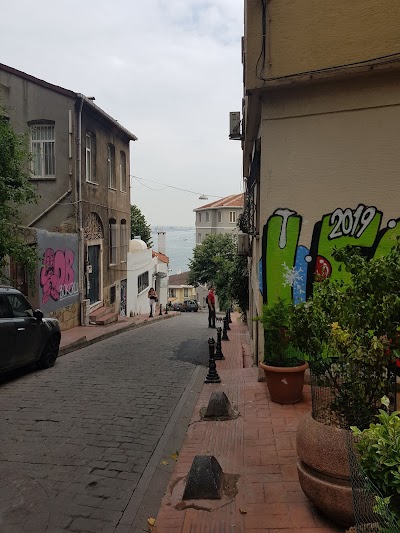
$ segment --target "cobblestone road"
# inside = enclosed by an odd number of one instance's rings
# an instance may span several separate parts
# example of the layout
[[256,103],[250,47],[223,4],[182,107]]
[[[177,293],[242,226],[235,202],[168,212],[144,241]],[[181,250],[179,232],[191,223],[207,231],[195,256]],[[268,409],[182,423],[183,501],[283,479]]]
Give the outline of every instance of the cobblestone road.
[[44,371],[21,372],[11,379],[3,380],[0,386],[0,533],[19,533],[23,531],[57,533],[61,531],[94,532],[134,531],[121,519],[156,448],[196,367],[191,362],[191,355],[198,357],[203,345],[206,355],[208,332],[205,313],[183,315],[124,333],[58,359],[54,368]]

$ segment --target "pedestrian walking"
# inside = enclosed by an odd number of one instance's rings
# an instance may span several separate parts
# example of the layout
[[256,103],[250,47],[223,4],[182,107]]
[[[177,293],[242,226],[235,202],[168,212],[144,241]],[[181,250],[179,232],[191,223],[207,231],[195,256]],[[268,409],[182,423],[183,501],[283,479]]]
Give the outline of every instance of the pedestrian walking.
[[158,300],[156,291],[155,290],[153,287],[151,287],[148,292],[149,303],[150,307],[150,312],[149,317],[153,317],[155,313],[155,308],[157,300]]
[[208,312],[209,310],[208,317],[208,327],[211,328],[215,328],[215,317],[216,319],[215,310],[215,296],[214,292],[215,290],[213,286],[211,286],[208,293],[207,298]]

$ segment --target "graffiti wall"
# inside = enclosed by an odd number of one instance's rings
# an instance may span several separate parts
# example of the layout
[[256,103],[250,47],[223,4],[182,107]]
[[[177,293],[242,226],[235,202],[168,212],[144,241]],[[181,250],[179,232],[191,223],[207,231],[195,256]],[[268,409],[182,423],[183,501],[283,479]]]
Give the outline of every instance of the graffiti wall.
[[337,280],[347,280],[349,275],[332,256],[332,251],[350,245],[360,247],[368,257],[382,257],[388,253],[400,234],[400,219],[390,219],[384,228],[382,224],[383,213],[375,207],[361,204],[354,208],[337,208],[331,213],[325,214],[321,220],[315,222],[310,243],[305,243],[302,239],[302,228],[303,218],[301,214],[287,208],[277,209],[265,224],[263,233],[262,278],[262,292],[264,301],[272,303],[280,297],[287,301],[291,300],[297,303],[305,300],[312,292],[313,284],[327,277]]
[[37,230],[37,234],[38,252],[41,259],[38,272],[39,282],[39,304],[41,309],[47,313],[51,312],[74,303],[79,299],[78,247],[78,235],[72,234],[50,233],[44,230]]

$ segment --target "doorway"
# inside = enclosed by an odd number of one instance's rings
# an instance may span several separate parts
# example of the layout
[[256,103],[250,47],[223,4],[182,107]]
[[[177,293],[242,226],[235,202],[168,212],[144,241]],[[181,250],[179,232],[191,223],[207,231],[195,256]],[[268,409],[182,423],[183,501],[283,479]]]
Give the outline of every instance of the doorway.
[[100,244],[94,245],[88,245],[88,260],[91,267],[88,276],[88,295],[91,305],[95,304],[96,302],[100,301],[100,261],[101,253]]

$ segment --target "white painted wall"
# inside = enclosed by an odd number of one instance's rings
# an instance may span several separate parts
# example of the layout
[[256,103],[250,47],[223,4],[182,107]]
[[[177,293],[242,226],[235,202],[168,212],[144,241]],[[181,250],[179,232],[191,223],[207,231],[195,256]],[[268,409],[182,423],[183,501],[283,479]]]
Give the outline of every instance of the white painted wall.
[[[149,303],[147,295],[149,289],[153,283],[157,259],[152,257],[152,249],[147,247],[145,243],[138,239],[130,240],[127,258],[127,315],[149,314]],[[149,272],[149,286],[138,294],[138,276],[147,271]]]

